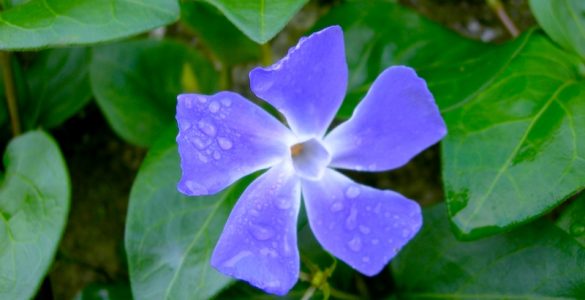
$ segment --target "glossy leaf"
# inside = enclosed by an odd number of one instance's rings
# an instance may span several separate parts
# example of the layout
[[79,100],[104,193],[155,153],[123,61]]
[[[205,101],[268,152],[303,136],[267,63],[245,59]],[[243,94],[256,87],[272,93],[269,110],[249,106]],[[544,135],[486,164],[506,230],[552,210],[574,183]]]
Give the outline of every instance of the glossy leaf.
[[33,128],[40,126],[47,128],[51,128],[59,125],[73,115],[87,104],[92,97],[89,79],[90,50],[86,48],[65,48],[63,49],[54,49],[41,52],[30,68],[26,70],[26,77],[28,85],[29,96],[22,111],[25,128]]
[[573,201],[562,213],[560,217],[557,222],[557,225],[574,238],[578,242],[585,248],[585,193],[583,193]]
[[540,25],[552,39],[566,49],[573,51],[585,59],[585,1],[579,0],[564,0],[560,1],[542,0],[530,0],[531,9],[535,17]]
[[90,44],[124,37],[153,29],[171,23],[179,18],[179,8],[177,0],[144,0],[140,1],[124,0],[101,1],[89,0],[34,0],[7,10],[0,13],[0,50],[31,49],[64,45]]
[[69,209],[70,189],[68,174],[63,158],[57,145],[51,137],[40,131],[33,131],[16,138],[9,144],[4,155],[5,171],[0,189],[0,299],[29,299],[35,294],[51,264],[64,229]]
[[[344,27],[350,71],[350,92],[363,94],[382,68],[390,64],[407,64],[415,67],[420,76],[426,79],[448,126],[448,136],[442,141],[443,177],[451,219],[462,236],[471,239],[499,232],[517,224],[526,222],[548,211],[585,186],[585,131],[578,128],[585,128],[585,103],[581,100],[585,95],[585,86],[578,72],[579,58],[558,48],[539,31],[529,32],[512,42],[499,46],[476,43],[450,33],[412,13],[389,3],[343,5],[324,18],[322,26],[329,23],[339,23]],[[376,23],[386,19],[384,29],[377,30]],[[352,12],[360,11],[361,17],[350,17]],[[402,24],[414,24],[418,29],[407,26],[401,29]],[[354,105],[350,105],[342,115],[352,110]]]
[[256,0],[243,1],[239,0],[205,0],[215,6],[237,27],[249,37],[256,42],[260,44],[264,44],[277,34],[300,9],[308,0],[282,0],[278,1]]
[[585,250],[570,237],[548,221],[540,221],[508,233],[473,242],[458,241],[450,230],[445,207],[441,204],[426,210],[424,217],[425,223],[421,232],[401,252],[391,265],[401,299],[582,299],[585,295],[585,274],[582,269],[585,264]]
[[126,228],[125,241],[133,293],[136,299],[208,299],[228,285],[231,280],[213,269],[210,264],[210,257],[233,205],[249,181],[237,183],[219,194],[205,197],[186,197],[178,192],[176,186],[181,174],[177,147],[175,141],[177,133],[176,127],[172,126],[151,149],[140,170],[131,192]]
[[223,62],[228,65],[232,65],[246,62],[259,60],[260,56],[260,47],[240,31],[215,8],[208,4],[203,2],[190,1],[181,3],[182,22],[197,35],[210,50]]
[[170,41],[139,40],[98,47],[94,49],[90,71],[91,85],[98,104],[112,127],[121,137],[132,143],[143,146],[150,146],[159,134],[161,129],[175,121],[176,96],[184,92],[194,92],[211,93],[216,91],[217,79],[217,74],[209,62],[200,56],[197,52],[178,42]]

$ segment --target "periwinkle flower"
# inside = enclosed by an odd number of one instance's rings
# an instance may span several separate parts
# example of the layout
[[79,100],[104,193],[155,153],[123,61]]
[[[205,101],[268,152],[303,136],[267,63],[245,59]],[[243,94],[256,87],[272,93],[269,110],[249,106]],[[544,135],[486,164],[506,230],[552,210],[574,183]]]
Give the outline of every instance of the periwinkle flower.
[[410,67],[389,67],[376,79],[365,97],[356,108],[351,118],[325,134],[345,96],[348,78],[342,29],[338,26],[332,26],[304,38],[282,59],[270,67],[253,69],[250,74],[251,88],[255,95],[269,103],[285,116],[290,130],[262,109],[236,93],[222,92],[212,95],[184,94],[179,96],[176,116],[179,126],[178,144],[181,159],[182,177],[177,188],[184,194],[196,196],[217,193],[244,176],[261,169],[269,169],[248,186],[233,209],[212,255],[211,264],[222,273],[244,280],[267,292],[281,295],[287,293],[297,280],[300,266],[297,245],[297,220],[302,194],[310,226],[316,238],[326,250],[363,274],[371,276],[377,274],[418,231],[422,223],[421,210],[417,203],[393,191],[376,189],[356,183],[333,168],[366,171],[384,171],[400,167],[424,149],[438,142],[446,133],[446,126],[425,83]]

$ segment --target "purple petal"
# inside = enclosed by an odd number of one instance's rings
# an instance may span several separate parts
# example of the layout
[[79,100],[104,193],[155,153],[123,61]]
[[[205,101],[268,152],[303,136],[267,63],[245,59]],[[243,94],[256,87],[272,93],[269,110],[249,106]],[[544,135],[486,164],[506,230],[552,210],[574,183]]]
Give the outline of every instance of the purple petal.
[[211,258],[211,265],[222,273],[247,281],[251,284],[267,292],[282,295],[286,294],[296,283],[299,272],[299,255],[297,247],[296,223],[300,205],[300,183],[296,176],[290,163],[284,163],[274,167],[253,182],[245,191],[236,204],[231,213]]
[[321,181],[302,180],[303,195],[310,225],[317,239],[325,249],[357,270],[366,275],[372,276],[380,272],[384,267],[397,253],[418,231],[422,224],[422,217],[419,205],[397,193],[386,190],[379,190],[358,184],[334,170],[329,168]]
[[386,69],[376,80],[365,97],[356,108],[351,118],[334,129],[325,139],[325,143],[332,153],[332,166],[347,169],[374,171],[382,171],[397,168],[405,164],[413,157],[425,149],[441,140],[446,135],[446,127],[433,98],[424,80],[418,77],[412,68],[399,66]]
[[296,47],[290,49],[288,55],[272,66],[265,68],[256,68],[250,72],[251,89],[254,93],[277,108],[286,118],[293,131],[300,137],[304,138],[313,136],[322,137],[338,109],[345,95],[348,77],[342,28],[338,26],[332,26],[300,40]]
[[226,92],[221,92],[211,96],[191,94],[179,95],[178,100],[176,117],[179,127],[179,132],[177,139],[181,160],[182,176],[178,186],[179,191],[188,195],[204,195],[213,194],[223,189],[242,177],[255,171],[269,167],[290,156],[289,146],[294,142],[294,137],[290,131],[273,117],[256,105],[236,93]]

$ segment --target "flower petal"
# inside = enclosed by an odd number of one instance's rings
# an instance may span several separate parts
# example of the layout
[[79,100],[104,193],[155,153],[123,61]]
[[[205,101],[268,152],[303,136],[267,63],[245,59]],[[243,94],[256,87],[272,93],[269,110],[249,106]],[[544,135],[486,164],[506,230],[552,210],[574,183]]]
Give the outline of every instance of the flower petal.
[[399,66],[386,69],[376,80],[365,97],[356,108],[351,118],[334,129],[325,139],[325,143],[332,153],[332,166],[340,168],[371,171],[383,171],[396,168],[405,164],[413,157],[423,150],[441,140],[446,134],[446,127],[432,95],[429,91],[424,80],[418,77],[412,68]]
[[178,186],[179,191],[188,195],[204,195],[213,194],[223,189],[242,177],[255,171],[269,167],[290,156],[290,144],[294,142],[294,136],[287,128],[262,109],[236,93],[228,92],[221,92],[211,96],[191,94],[179,95],[178,100],[176,117],[179,127],[179,132],[177,139],[181,160],[182,176]]
[[211,258],[211,263],[214,268],[225,274],[247,281],[251,284],[267,292],[282,295],[286,294],[296,283],[299,272],[299,256],[297,245],[296,223],[300,206],[300,182],[294,174],[292,165],[288,162],[274,167],[253,182],[245,191],[236,204],[231,213]]
[[337,111],[345,95],[348,79],[342,28],[338,26],[332,26],[320,31],[300,40],[296,47],[290,49],[288,55],[270,67],[264,68],[256,68],[250,72],[250,83],[252,91],[259,97],[276,107],[286,118],[293,131],[300,137],[304,138],[313,136],[322,137]]
[[399,194],[388,190],[379,190],[358,184],[334,170],[329,168],[321,181],[314,181],[302,180],[302,188],[309,222],[315,236],[325,249],[357,270],[366,275],[372,276],[380,272],[383,268],[397,253],[418,231],[422,224],[422,217],[419,205]]

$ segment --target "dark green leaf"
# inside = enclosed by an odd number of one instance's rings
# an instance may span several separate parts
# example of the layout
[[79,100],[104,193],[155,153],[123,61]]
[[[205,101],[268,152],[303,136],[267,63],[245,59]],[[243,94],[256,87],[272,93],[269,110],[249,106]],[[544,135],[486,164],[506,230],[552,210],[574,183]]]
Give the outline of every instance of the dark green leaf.
[[89,82],[89,72],[90,50],[86,48],[66,48],[49,50],[41,52],[35,62],[26,72],[26,77],[28,82],[29,98],[22,111],[23,118],[25,123],[25,128],[33,128],[39,126],[49,128],[57,126],[80,110],[91,98],[91,90]]
[[[390,3],[341,5],[318,25],[338,23],[344,28],[350,69],[350,101],[342,115],[346,117],[358,101],[352,101],[352,93],[362,95],[384,67],[393,64],[407,64],[415,67],[420,75],[425,78],[439,105],[450,131],[443,141],[443,177],[451,218],[459,232],[467,238],[475,238],[504,230],[511,226],[528,221],[548,211],[585,186],[585,131],[577,129],[585,127],[585,85],[579,74],[579,58],[558,48],[540,32],[529,32],[512,42],[499,46],[476,43],[450,33],[406,10]],[[383,20],[386,25],[379,30],[377,24]],[[352,17],[351,12],[361,12],[358,17]]]
[[225,191],[213,196],[203,197],[187,197],[177,192],[176,185],[180,177],[179,157],[175,139],[178,130],[173,126],[163,134],[158,142],[151,149],[140,170],[131,192],[126,228],[125,241],[133,292],[136,299],[208,299],[230,283],[230,279],[220,274],[210,266],[210,257],[233,205],[249,181],[240,182],[233,185]]
[[84,288],[73,300],[129,300],[133,299],[131,292],[130,286],[127,284],[93,284]]
[[192,30],[196,33],[199,38],[210,48],[217,57],[228,65],[236,64],[260,59],[260,47],[241,32],[215,8],[203,2],[193,2],[185,2],[181,4],[182,21]]
[[[298,283],[284,296],[277,296],[265,293],[264,291],[257,289],[242,281],[238,281],[224,290],[213,299],[220,300],[228,299],[231,300],[294,300],[301,299],[309,287],[308,283]],[[323,295],[317,290],[311,299],[323,299]]]
[[264,44],[277,34],[300,9],[308,0],[281,0],[277,1],[257,0],[242,1],[240,0],[205,0],[218,8],[235,25],[250,38],[260,44]]
[[585,193],[583,193],[569,205],[569,207],[564,210],[561,216],[557,222],[557,225],[571,236],[585,248]]
[[0,13],[0,49],[8,50],[21,49],[31,49],[63,45],[95,43],[119,38],[150,30],[171,23],[179,18],[179,8],[177,0],[116,0],[106,1],[84,0],[33,0],[27,3],[12,8]]
[[210,93],[216,90],[217,82],[217,74],[210,63],[200,56],[197,52],[178,42],[166,41],[140,40],[99,47],[94,49],[90,71],[91,85],[98,104],[112,127],[118,134],[129,142],[144,146],[150,146],[160,133],[161,128],[174,122],[177,95],[183,92],[196,92]]
[[552,39],[566,49],[573,51],[585,59],[585,1],[581,0],[559,0],[555,1],[549,0],[530,0],[530,4],[532,11],[538,22]]
[[570,237],[548,221],[539,221],[512,232],[473,242],[462,242],[457,240],[451,231],[444,205],[438,205],[427,210],[424,215],[425,223],[421,232],[402,251],[392,264],[393,271],[401,299],[583,299],[585,295],[585,273],[583,269],[585,262],[585,250]]
[[0,299],[28,299],[32,297],[42,281],[50,266],[64,229],[69,208],[70,194],[70,187],[67,169],[57,144],[45,132],[33,131],[14,139],[8,146],[4,155],[5,171],[0,189]]

